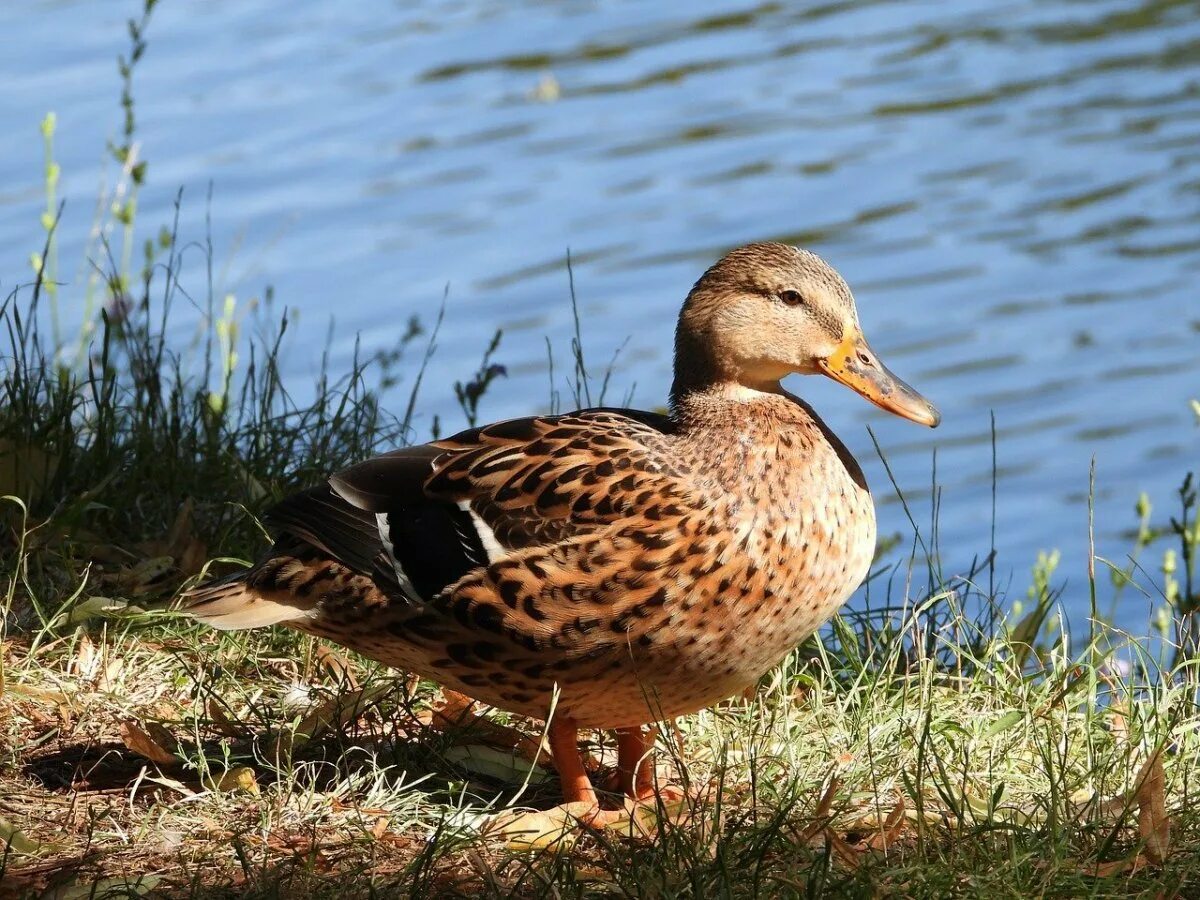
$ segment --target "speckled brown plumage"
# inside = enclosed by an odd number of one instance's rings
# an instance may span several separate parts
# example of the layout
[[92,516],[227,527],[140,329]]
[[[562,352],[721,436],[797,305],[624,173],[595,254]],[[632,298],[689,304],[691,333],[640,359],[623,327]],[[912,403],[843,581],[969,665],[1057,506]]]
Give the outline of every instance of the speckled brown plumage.
[[[200,589],[189,610],[218,627],[249,627],[277,622],[340,642],[382,662],[422,674],[489,704],[543,718],[557,698],[556,762],[572,766],[563,748],[578,727],[623,728],[623,758],[642,745],[630,734],[647,722],[693,712],[747,687],[826,620],[863,580],[875,546],[873,503],[858,465],[810,407],[778,386],[786,373],[822,371],[897,413],[936,425],[933,409],[876,361],[859,332],[853,299],[841,278],[815,256],[781,245],[753,245],[731,253],[697,281],[680,316],[671,415],[603,409],[499,423],[367,461],[284,503],[272,515],[277,545],[253,570]],[[588,799],[589,787],[571,786],[564,772],[567,799]]]

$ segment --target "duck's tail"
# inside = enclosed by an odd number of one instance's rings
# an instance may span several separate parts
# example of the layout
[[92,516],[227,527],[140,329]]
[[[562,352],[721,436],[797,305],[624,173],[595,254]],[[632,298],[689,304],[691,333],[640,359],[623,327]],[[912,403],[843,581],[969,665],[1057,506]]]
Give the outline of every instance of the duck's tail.
[[204,584],[186,593],[183,598],[180,610],[219,630],[237,630],[263,627],[312,617],[313,607],[295,595],[279,590],[276,585],[287,570],[303,568],[303,564],[298,560],[277,557],[251,569],[236,573]]

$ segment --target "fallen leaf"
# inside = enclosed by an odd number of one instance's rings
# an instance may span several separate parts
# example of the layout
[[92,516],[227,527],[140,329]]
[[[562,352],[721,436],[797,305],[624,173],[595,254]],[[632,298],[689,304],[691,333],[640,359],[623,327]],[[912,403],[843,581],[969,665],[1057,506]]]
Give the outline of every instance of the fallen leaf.
[[162,724],[158,722],[151,721],[146,723],[144,729],[153,741],[169,753],[174,754],[178,751],[179,743],[172,733]]
[[179,781],[175,779],[167,777],[159,777],[147,775],[145,781],[156,784],[181,794],[186,797],[192,797],[197,796],[196,792],[191,788]]
[[231,720],[225,712],[222,704],[213,697],[209,697],[204,705],[212,728],[219,733],[228,737],[242,737],[245,733],[245,728]]
[[1138,828],[1146,856],[1150,862],[1161,865],[1169,853],[1170,845],[1170,822],[1165,810],[1165,779],[1162,762],[1162,750],[1155,751],[1143,766],[1137,780],[1136,798],[1139,807]]
[[514,810],[494,816],[486,828],[488,833],[496,835],[502,839],[508,849],[516,851],[570,850],[578,839],[579,827],[578,820],[592,808],[586,801],[559,806],[547,811],[524,811]]
[[132,613],[139,613],[144,611],[139,607],[130,607],[126,601],[98,596],[93,596],[71,608],[66,614],[62,624],[69,626],[81,623],[95,617],[113,618]]
[[472,711],[477,702],[460,692],[443,688],[443,699],[433,707],[436,715],[450,724],[464,724],[472,721],[478,716]]
[[824,835],[828,846],[833,856],[840,860],[843,864],[852,869],[858,868],[862,859],[862,853],[853,847],[831,829],[825,829]]
[[318,662],[324,666],[337,683],[356,689],[360,686],[354,676],[350,662],[344,657],[325,644],[321,643],[317,645],[316,654]]
[[1125,704],[1116,701],[1109,710],[1109,728],[1115,742],[1127,746],[1130,742],[1130,733],[1127,721]]
[[163,555],[143,560],[131,568],[127,568],[118,573],[115,580],[118,586],[134,595],[142,595],[161,588],[163,579],[173,570],[175,562],[171,556]]
[[810,822],[797,836],[799,843],[806,844],[825,829],[828,823],[829,814],[837,791],[841,785],[841,778],[831,777],[827,787],[819,801],[817,807],[812,816]]
[[[418,714],[418,721],[435,730],[442,731],[457,729],[468,733],[473,737],[497,747],[513,750],[528,760],[535,762],[548,759],[549,753],[540,736],[532,737],[513,727],[495,722],[473,709],[480,704],[471,698],[456,691],[445,689],[442,701],[434,706],[432,710]],[[585,766],[589,763],[585,757]]]
[[1080,871],[1084,874],[1099,878],[1109,878],[1124,874],[1135,874],[1149,864],[1145,855],[1139,854],[1132,858],[1093,864],[1081,867]]
[[79,676],[88,679],[94,678],[98,665],[98,653],[94,644],[87,634],[81,634],[78,641],[74,658],[71,662],[70,667]]
[[166,539],[167,553],[173,555],[178,555],[178,551],[193,537],[193,517],[194,501],[189,497],[181,504]]
[[8,694],[30,700],[58,705],[65,705],[69,703],[69,698],[64,693],[21,683],[10,681],[5,681],[5,690]]
[[81,880],[57,887],[42,896],[42,900],[91,900],[104,897],[138,897],[150,892],[162,881],[161,876],[147,875],[134,876],[122,875],[106,878]]
[[208,546],[197,538],[191,538],[188,542],[176,556],[177,567],[184,576],[192,576],[198,574],[203,570],[208,558]]
[[881,824],[879,830],[872,833],[866,842],[867,846],[875,850],[887,850],[900,836],[907,825],[906,810],[903,796],[899,796],[895,805]]
[[122,723],[119,730],[122,739],[129,750],[160,765],[174,765],[180,761],[176,756],[161,745],[134,721],[129,720]]
[[524,781],[528,776],[530,784],[540,784],[553,780],[557,777],[541,765],[531,765],[527,758],[511,749],[501,749],[485,744],[473,743],[460,745],[453,745],[445,749],[443,755],[446,760],[475,774],[502,781]]
[[207,788],[222,793],[243,793],[257,796],[261,793],[253,769],[247,766],[239,766],[228,770],[217,776],[208,778],[203,785]]
[[682,796],[670,798],[663,797],[647,801],[638,802],[627,800],[620,814],[603,823],[600,827],[603,831],[613,832],[625,838],[653,839],[664,822],[671,822],[677,824],[692,824],[692,808],[687,798]]

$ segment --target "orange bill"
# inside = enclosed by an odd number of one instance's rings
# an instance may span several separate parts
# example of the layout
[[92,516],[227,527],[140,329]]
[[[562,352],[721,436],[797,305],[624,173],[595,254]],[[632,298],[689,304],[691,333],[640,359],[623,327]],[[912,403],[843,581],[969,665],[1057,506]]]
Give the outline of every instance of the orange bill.
[[848,329],[834,353],[818,363],[826,375],[850,388],[883,409],[919,424],[936,427],[941,419],[939,411],[918,392],[887,369],[871,349],[858,329]]

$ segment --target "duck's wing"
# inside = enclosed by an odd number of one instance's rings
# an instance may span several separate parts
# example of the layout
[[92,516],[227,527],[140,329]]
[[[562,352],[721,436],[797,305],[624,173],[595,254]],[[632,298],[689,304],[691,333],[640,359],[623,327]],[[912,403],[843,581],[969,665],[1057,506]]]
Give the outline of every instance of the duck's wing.
[[518,419],[470,430],[433,443],[393,451],[338,472],[327,483],[290,496],[267,512],[263,521],[275,539],[274,546],[254,568],[201,586],[188,594],[185,609],[219,627],[249,627],[316,615],[316,597],[329,594],[325,582],[337,578],[375,586],[388,600],[423,606],[461,579],[511,555],[555,546],[640,514],[650,523],[678,512],[682,481],[672,467],[669,438],[673,425],[667,417],[651,413],[598,409],[564,415]]
[[[406,577],[419,597],[427,599],[471,570],[529,548],[548,546],[599,530],[616,521],[640,514],[652,519],[670,515],[680,499],[681,482],[669,450],[670,419],[657,414],[601,409],[556,416],[516,419],[463,432],[431,444],[398,450],[350,467],[329,479],[334,494],[348,505],[359,523],[372,516],[377,529],[371,545],[350,548],[360,566],[369,561],[377,567],[376,547],[383,548],[404,588]],[[329,546],[333,540],[322,532],[312,535]],[[350,556],[339,546],[339,558]]]

